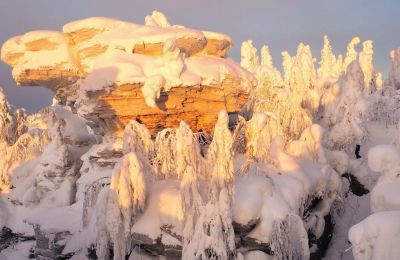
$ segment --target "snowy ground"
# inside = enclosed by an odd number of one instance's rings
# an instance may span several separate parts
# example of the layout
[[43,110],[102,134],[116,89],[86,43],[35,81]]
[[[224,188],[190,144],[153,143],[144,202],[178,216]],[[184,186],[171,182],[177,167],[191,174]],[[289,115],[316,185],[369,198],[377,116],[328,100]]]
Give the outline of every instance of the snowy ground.
[[[354,259],[351,248],[351,244],[348,240],[348,232],[351,227],[363,220],[371,214],[370,203],[370,194],[359,197],[351,193],[345,199],[343,208],[338,215],[334,215],[335,223],[335,230],[328,251],[327,251],[324,259],[331,260],[341,259],[344,260],[352,260]],[[384,123],[377,121],[372,122],[368,122],[367,127],[369,134],[368,138],[361,146],[361,155],[364,159],[363,164],[368,167],[366,158],[370,148],[376,145],[383,144],[393,144],[394,140],[397,135],[397,129],[395,125],[387,125]],[[378,176],[374,174],[376,179]]]
[[0,259],[4,260],[8,260],[29,259],[30,251],[34,246],[35,245],[35,241],[24,241],[26,242],[21,242],[9,247],[6,249],[0,252]]

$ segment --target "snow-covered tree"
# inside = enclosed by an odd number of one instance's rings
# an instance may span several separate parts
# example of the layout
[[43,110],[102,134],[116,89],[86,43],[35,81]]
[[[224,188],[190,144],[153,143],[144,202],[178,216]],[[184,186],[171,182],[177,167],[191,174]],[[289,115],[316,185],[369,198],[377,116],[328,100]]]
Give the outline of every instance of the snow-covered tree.
[[135,152],[140,153],[148,158],[153,158],[154,154],[154,143],[152,139],[151,140],[151,135],[149,131],[146,127],[135,120],[131,120],[127,125],[124,130],[123,139],[123,147],[122,147],[124,154],[131,152]]
[[344,62],[343,57],[340,53],[337,57],[335,66],[334,67],[335,76],[336,74],[338,78],[339,77],[344,73],[345,73],[344,66]]
[[322,80],[332,78],[337,78],[341,76],[341,74],[345,72],[343,69],[343,57],[342,55],[338,55],[337,57],[333,54],[331,45],[329,40],[327,36],[325,34],[324,39],[323,47],[321,51],[321,59],[319,63],[320,67],[318,69],[318,79]]
[[390,84],[394,86],[397,90],[398,89],[400,88],[400,48],[393,50],[390,53],[390,55],[392,63],[391,69],[389,73],[389,80]]
[[251,72],[255,72],[260,63],[259,62],[259,58],[257,53],[257,49],[253,46],[252,41],[253,40],[248,40],[244,42],[243,42],[241,46],[241,60],[240,65]]
[[269,51],[269,50],[268,46],[264,45],[261,49],[261,63],[256,70],[255,73],[258,83],[258,88],[267,88],[279,86],[283,85],[282,77],[280,72],[273,65],[272,57]]
[[208,247],[203,254],[206,259],[233,259],[236,255],[235,238],[232,223],[232,211],[231,209],[234,190],[234,184],[233,147],[233,138],[228,128],[229,118],[226,111],[221,111],[218,116],[218,120],[216,124],[212,141],[207,152],[207,165],[213,165],[207,174],[208,178],[207,188],[208,200],[205,207],[206,213],[205,223],[208,235]]
[[328,123],[327,127],[332,127],[328,135],[328,139],[327,144],[330,149],[337,150],[345,150],[349,151],[354,149],[355,144],[363,140],[366,134],[364,122],[367,114],[367,105],[363,93],[364,77],[360,66],[357,61],[353,61],[348,67],[345,77],[338,80],[338,85],[334,84],[333,95],[337,95],[336,98],[332,98],[329,105],[325,104],[325,117]]
[[[201,156],[199,146],[192,136],[192,132],[184,122],[181,122],[180,126],[177,130],[177,170],[181,177],[181,188],[184,212],[185,216],[183,250],[182,259],[232,259],[236,256],[236,252],[234,234],[232,224],[232,213],[231,208],[232,202],[234,181],[233,168],[233,139],[228,127],[228,115],[226,111],[221,111],[214,131],[213,140],[208,149],[206,159]],[[209,164],[209,168],[204,167]]]
[[193,133],[185,122],[182,120],[179,127],[176,131],[176,147],[177,151],[176,160],[177,168],[176,166],[177,173],[181,180],[181,188],[183,212],[185,216],[183,234],[183,242],[182,257],[190,259],[195,258],[196,255],[202,254],[204,249],[200,243],[205,235],[205,230],[202,224],[204,220],[203,216],[205,203],[200,192],[200,181],[204,175],[204,158],[201,156],[199,144],[193,139]]
[[347,67],[355,60],[357,60],[357,56],[358,54],[355,48],[360,42],[360,38],[358,37],[354,37],[347,46],[347,51],[346,56],[344,60],[344,65],[343,70],[346,71],[347,71]]
[[[32,115],[28,118],[24,109],[18,109],[14,111],[13,107],[8,103],[0,87],[0,155],[3,160],[0,160],[0,191],[7,191],[10,184],[10,178],[15,168],[25,161],[37,157],[42,151],[43,146],[49,142],[50,138],[47,128],[47,124],[44,119],[45,115],[40,115],[43,111],[38,114]],[[38,127],[39,124],[46,125],[45,127]]]
[[320,66],[318,69],[318,77],[321,79],[334,76],[339,76],[336,73],[335,69],[336,63],[336,58],[332,51],[332,48],[328,38],[326,34],[324,37],[323,49],[321,51],[321,59],[319,64]]
[[24,108],[20,108],[15,111],[15,118],[17,123],[16,136],[18,137],[27,132],[28,128],[27,123],[27,117],[28,117],[25,109]]
[[273,67],[273,62],[272,57],[270,53],[269,47],[267,45],[263,45],[261,49],[261,65],[271,67]]
[[148,157],[153,153],[154,145],[149,132],[144,126],[135,121],[131,121],[125,128],[123,139],[123,148],[124,156],[118,160],[112,172],[110,187],[106,187],[101,189],[97,197],[96,210],[96,228],[97,232],[96,245],[96,252],[99,259],[105,259],[109,258],[109,252],[108,248],[110,244],[113,245],[114,259],[125,259],[125,256],[130,253],[132,249],[131,232],[132,227],[145,208],[147,195],[149,191],[153,176],[153,171]]
[[312,56],[311,50],[309,45],[305,45],[301,42],[298,47],[296,57],[295,55],[293,66],[292,64],[290,79],[289,84],[292,95],[294,96],[298,103],[306,107],[310,112],[314,113],[318,109],[319,103],[319,92],[316,85],[316,74],[314,66],[314,60]]
[[373,42],[370,40],[368,40],[363,42],[363,50],[360,52],[359,57],[359,62],[363,72],[364,76],[364,85],[365,87],[364,94],[371,94],[374,86],[371,85],[375,85],[375,74],[373,66]]
[[0,88],[0,142],[5,142],[5,145],[11,145],[15,142],[17,135],[16,136],[18,124],[15,117],[15,113],[13,108],[9,103],[6,98],[3,92],[2,88]]
[[382,91],[383,89],[384,84],[383,79],[382,73],[378,72],[376,75],[376,90],[378,91]]
[[[281,127],[282,134],[284,137],[285,141],[296,140],[304,129],[308,127],[312,124],[312,119],[308,111],[302,107],[302,104],[298,102],[299,98],[291,93],[289,89],[277,88],[273,88],[268,91],[257,91],[252,109],[254,113],[259,112],[264,112],[270,115],[276,115],[271,118],[277,118]],[[271,127],[274,128],[274,124],[267,127]]]
[[252,41],[250,40],[242,43],[241,54],[242,59],[240,64],[249,71],[253,72],[258,82],[257,88],[269,88],[283,84],[281,75],[279,71],[273,66],[272,57],[269,50],[268,46],[264,45],[261,49],[261,65],[257,53],[257,49],[252,45]]
[[285,51],[281,53],[282,57],[282,64],[283,70],[284,80],[286,84],[289,84],[291,75],[292,73],[292,68],[294,61],[295,57],[293,57],[287,52]]
[[298,47],[296,57],[294,62],[294,66],[300,67],[302,79],[304,87],[308,87],[309,88],[316,85],[315,84],[316,78],[316,74],[314,64],[315,61],[312,54],[311,49],[309,45],[305,45],[301,42]]
[[269,148],[273,138],[278,135],[281,135],[283,131],[278,117],[274,113],[269,113],[255,112],[252,117],[246,124],[245,129],[247,145],[246,146],[246,154],[251,158],[255,158],[267,162],[269,161]]
[[155,172],[159,178],[172,178],[177,177],[176,167],[177,167],[176,161],[177,155],[177,149],[176,145],[177,139],[176,134],[176,130],[171,128],[166,128],[159,132],[156,137],[155,142],[155,157],[153,161],[153,165]]
[[146,196],[151,182],[152,174],[151,167],[148,159],[138,152],[130,152],[123,157],[116,165],[112,173],[111,182],[107,199],[106,212],[99,212],[96,214],[106,214],[106,222],[109,235],[114,248],[114,259],[119,260],[123,260],[127,254],[131,251],[131,228],[145,208]]
[[[124,131],[122,148],[125,155],[118,161],[113,170],[112,174],[110,187],[102,201],[97,207],[98,242],[97,249],[100,255],[107,255],[108,240],[101,239],[101,236],[108,236],[114,247],[114,259],[125,259],[125,257],[131,250],[131,228],[145,208],[146,198],[148,192],[153,178],[153,170],[149,160],[154,157],[154,143],[148,130],[144,125],[132,120],[129,122]],[[100,217],[101,214],[106,214],[105,218]],[[106,224],[106,227],[101,226]]]

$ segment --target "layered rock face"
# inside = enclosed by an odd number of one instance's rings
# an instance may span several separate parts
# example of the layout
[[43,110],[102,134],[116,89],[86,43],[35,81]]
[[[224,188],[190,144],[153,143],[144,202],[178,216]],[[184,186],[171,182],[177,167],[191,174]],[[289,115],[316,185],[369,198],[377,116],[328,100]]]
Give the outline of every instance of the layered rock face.
[[9,39],[3,46],[1,52],[2,60],[13,67],[13,77],[20,86],[44,86],[54,91],[56,103],[71,106],[81,115],[104,127],[106,133],[121,133],[127,123],[131,120],[138,120],[152,131],[168,127],[177,127],[181,120],[186,121],[194,131],[212,131],[216,121],[218,111],[225,109],[229,112],[237,112],[248,99],[248,93],[255,82],[254,77],[225,55],[232,45],[230,37],[219,33],[199,31],[175,25],[171,26],[161,13],[155,12],[146,18],[146,26],[105,18],[90,18],[70,23],[63,27],[63,32],[45,31],[35,31]]

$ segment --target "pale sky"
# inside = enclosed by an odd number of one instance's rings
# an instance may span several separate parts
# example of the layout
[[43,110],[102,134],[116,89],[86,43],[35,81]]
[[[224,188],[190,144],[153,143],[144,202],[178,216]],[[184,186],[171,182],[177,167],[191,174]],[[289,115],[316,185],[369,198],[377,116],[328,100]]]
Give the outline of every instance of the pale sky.
[[[394,0],[243,0],[198,0],[194,1],[184,0],[67,0],[0,0],[0,44],[13,36],[33,30],[61,30],[62,26],[67,22],[92,16],[105,16],[143,24],[145,15],[150,14],[154,9],[165,13],[171,23],[193,28],[226,33],[233,38],[234,46],[228,55],[239,62],[240,56],[240,46],[242,41],[252,39],[258,49],[263,44],[269,45],[274,59],[275,66],[281,67],[280,51],[287,50],[293,55],[299,42],[303,42],[311,45],[314,57],[319,58],[323,35],[327,34],[331,41],[335,54],[344,53],[348,42],[355,36],[359,36],[362,41],[369,39],[373,40],[375,53],[374,58],[375,68],[383,73],[386,79],[390,66],[389,51],[400,46],[400,0]],[[0,67],[0,85],[13,105],[26,108],[30,111],[35,111],[51,103],[51,92],[41,88],[17,87],[12,79],[10,67],[1,62]]]

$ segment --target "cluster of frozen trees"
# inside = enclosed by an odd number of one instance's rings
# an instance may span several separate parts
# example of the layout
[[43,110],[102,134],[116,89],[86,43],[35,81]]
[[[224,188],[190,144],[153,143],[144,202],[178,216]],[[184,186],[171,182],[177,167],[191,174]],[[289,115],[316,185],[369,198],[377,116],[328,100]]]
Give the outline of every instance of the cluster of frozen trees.
[[2,159],[0,162],[0,192],[8,192],[10,187],[10,173],[23,162],[35,158],[43,151],[43,147],[50,141],[50,134],[45,121],[42,116],[35,115],[27,116],[24,109],[19,109],[15,110],[6,99],[1,88],[0,89],[0,155]]
[[[109,246],[113,244],[114,259],[122,259],[132,251],[131,229],[141,216],[146,208],[152,187],[156,183],[165,180],[178,180],[180,184],[181,198],[180,208],[184,215],[182,231],[182,257],[188,259],[196,258],[207,259],[231,259],[236,257],[236,250],[232,222],[231,207],[234,190],[233,155],[233,140],[232,135],[228,128],[229,117],[225,110],[220,112],[214,133],[214,138],[210,145],[205,156],[202,155],[198,141],[189,127],[185,122],[181,122],[179,128],[173,129],[165,129],[157,134],[153,141],[150,132],[142,125],[135,121],[131,121],[126,127],[122,142],[123,157],[119,159],[113,168],[111,175],[110,186],[104,188],[95,195],[97,202],[92,205],[85,203],[88,207],[95,207],[95,213],[90,221],[94,222],[97,230],[96,243],[97,256],[101,259],[109,258]],[[99,169],[92,169],[84,175],[94,174]],[[98,151],[94,149],[88,153],[93,154]]]
[[355,49],[360,43],[360,39],[356,37],[351,40],[347,47],[347,52],[345,56],[341,55],[336,56],[333,52],[329,39],[325,36],[318,68],[316,70],[315,61],[310,46],[300,43],[297,49],[296,55],[292,56],[286,51],[282,52],[282,74],[273,64],[272,59],[268,46],[261,47],[261,61],[251,40],[242,43],[241,65],[253,73],[259,82],[254,92],[250,112],[266,112],[275,116],[279,122],[286,142],[297,139],[302,131],[313,123],[318,123],[328,129],[327,146],[333,149],[351,150],[366,137],[365,122],[368,118],[376,120],[378,118],[387,117],[395,121],[396,107],[396,101],[392,98],[396,91],[398,82],[399,60],[398,50],[391,52],[392,68],[388,81],[384,84],[381,73],[376,72],[373,65],[373,44],[371,40],[364,41],[360,53]]
[[[290,154],[298,158],[305,158],[317,161],[322,164],[327,163],[340,174],[351,173],[365,183],[371,183],[370,188],[374,186],[371,180],[365,182],[364,177],[368,176],[356,161],[351,159],[356,144],[361,144],[368,138],[367,121],[378,120],[387,126],[398,124],[400,116],[399,109],[399,101],[400,49],[394,50],[390,53],[392,66],[388,79],[384,82],[382,74],[375,71],[373,64],[373,43],[369,40],[362,43],[362,49],[359,53],[356,48],[361,42],[357,36],[348,44],[346,56],[334,54],[327,36],[325,36],[318,69],[314,65],[315,61],[309,47],[301,43],[298,47],[296,56],[292,56],[287,52],[282,52],[282,74],[273,65],[268,46],[261,47],[261,63],[251,40],[242,43],[242,56],[241,65],[253,72],[259,83],[254,92],[252,102],[248,110],[253,116],[249,123],[255,118],[259,118],[254,126],[257,144],[275,149],[275,144],[270,135],[283,136],[279,144]],[[392,146],[378,146],[370,150],[368,157],[370,170],[382,173],[378,182],[372,190],[371,201],[371,209],[374,214],[352,228],[349,234],[353,247],[354,257],[358,259],[392,259],[398,254],[394,244],[398,241],[395,235],[398,231],[399,209],[398,197],[399,151]],[[256,157],[274,161],[275,154],[262,154],[253,148],[252,152]],[[268,117],[279,124],[268,122],[268,135],[261,130]],[[396,135],[394,144],[398,146],[400,139]],[[380,243],[383,239],[391,243]],[[289,159],[285,165],[291,165]],[[310,139],[314,145],[310,146]]]

